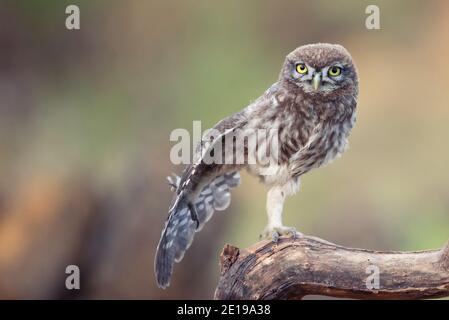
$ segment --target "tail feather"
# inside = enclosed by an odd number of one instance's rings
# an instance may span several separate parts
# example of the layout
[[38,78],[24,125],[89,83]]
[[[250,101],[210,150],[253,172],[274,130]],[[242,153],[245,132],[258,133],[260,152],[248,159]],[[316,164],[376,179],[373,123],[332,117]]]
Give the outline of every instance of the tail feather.
[[169,217],[163,230],[157,250],[155,262],[155,271],[158,285],[162,288],[168,287],[172,272],[174,261],[180,261],[188,248],[192,242],[196,227],[196,222],[192,220],[186,204],[181,203]]
[[[206,222],[212,217],[214,210],[221,211],[226,209],[230,203],[230,188],[239,185],[240,177],[238,171],[220,176],[215,179],[200,192],[194,203],[199,224],[197,229],[197,222],[192,220],[187,201],[183,198],[175,199],[175,205],[171,208],[169,216],[165,224],[157,249],[155,260],[155,272],[158,285],[162,288],[168,287],[173,270],[173,266],[174,262],[178,262],[183,258],[184,254],[191,244],[194,237],[194,233],[201,230]],[[179,178],[175,176],[175,179],[169,179],[169,184],[179,187]]]

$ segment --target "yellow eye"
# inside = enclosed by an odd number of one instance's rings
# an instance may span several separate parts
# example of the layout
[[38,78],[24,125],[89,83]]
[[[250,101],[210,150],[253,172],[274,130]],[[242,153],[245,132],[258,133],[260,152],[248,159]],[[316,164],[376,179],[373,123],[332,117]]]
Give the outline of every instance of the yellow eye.
[[329,76],[335,77],[340,75],[342,70],[341,68],[337,66],[334,66],[330,68],[328,72]]
[[296,71],[300,74],[306,74],[308,70],[307,66],[303,63],[298,63],[296,66]]

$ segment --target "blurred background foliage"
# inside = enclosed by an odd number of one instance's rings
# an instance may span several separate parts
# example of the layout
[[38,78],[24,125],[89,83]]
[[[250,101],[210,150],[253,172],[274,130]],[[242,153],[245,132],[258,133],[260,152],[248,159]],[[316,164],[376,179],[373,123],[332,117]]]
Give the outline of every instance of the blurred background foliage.
[[[287,201],[284,221],[304,232],[347,246],[384,250],[414,250],[441,247],[449,236],[449,120],[449,1],[270,1],[144,0],[46,1],[0,0],[0,225],[0,298],[211,298],[218,278],[218,256],[225,242],[244,247],[255,242],[265,223],[265,187],[244,173],[242,186],[233,195],[233,204],[225,213],[216,215],[196,239],[182,263],[176,266],[172,286],[166,291],[156,289],[153,273],[153,256],[171,197],[164,176],[182,169],[169,163],[170,131],[180,127],[191,130],[193,120],[201,120],[204,130],[223,117],[243,108],[276,80],[285,55],[299,45],[314,42],[340,43],[350,50],[358,66],[361,86],[357,124],[350,139],[351,147],[342,159],[302,178],[302,192]],[[81,9],[81,31],[68,31],[65,27],[65,6],[76,3]],[[65,290],[65,266],[76,263],[81,269],[81,291]],[[365,28],[365,9],[368,4],[378,4],[381,11],[381,30],[371,32]]]

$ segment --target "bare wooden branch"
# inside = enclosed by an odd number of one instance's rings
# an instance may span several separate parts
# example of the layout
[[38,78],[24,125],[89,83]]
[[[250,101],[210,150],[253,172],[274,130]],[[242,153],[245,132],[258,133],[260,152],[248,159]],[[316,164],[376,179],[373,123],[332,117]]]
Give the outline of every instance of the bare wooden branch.
[[[410,252],[385,252],[348,248],[331,243],[315,237],[305,236],[299,239],[281,237],[277,243],[266,241],[259,242],[247,249],[243,250],[227,245],[221,255],[222,274],[215,295],[215,299],[301,299],[307,295],[316,295],[360,299],[417,299],[449,296],[449,242],[440,250],[434,250]],[[377,289],[373,275],[379,270],[379,285]]]

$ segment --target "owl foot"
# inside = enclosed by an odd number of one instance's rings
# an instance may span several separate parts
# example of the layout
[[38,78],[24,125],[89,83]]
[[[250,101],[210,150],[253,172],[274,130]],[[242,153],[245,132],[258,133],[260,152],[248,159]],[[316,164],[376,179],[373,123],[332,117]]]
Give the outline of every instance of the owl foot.
[[299,238],[303,236],[303,234],[298,231],[293,227],[280,226],[280,227],[266,227],[260,236],[260,240],[265,239],[271,240],[276,243],[278,242],[280,236],[290,236],[294,238]]

